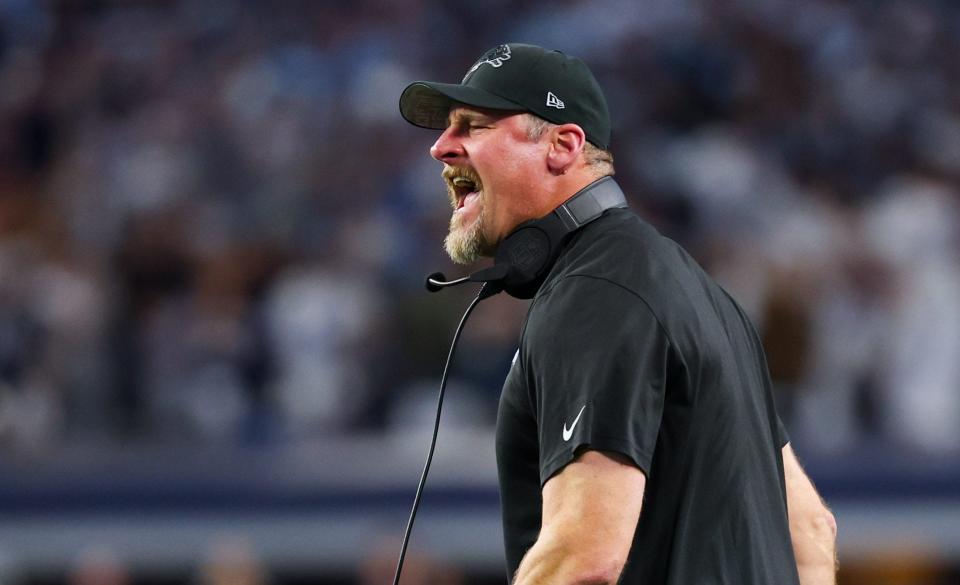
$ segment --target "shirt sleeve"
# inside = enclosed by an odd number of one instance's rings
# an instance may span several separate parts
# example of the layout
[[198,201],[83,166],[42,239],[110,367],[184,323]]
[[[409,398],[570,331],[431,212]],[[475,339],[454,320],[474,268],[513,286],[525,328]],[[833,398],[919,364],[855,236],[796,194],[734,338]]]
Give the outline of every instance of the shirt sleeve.
[[779,445],[781,449],[785,447],[789,442],[790,440],[788,432],[781,418],[777,415],[777,427],[778,439]]
[[663,407],[670,344],[663,328],[645,302],[632,292],[610,281],[586,276],[572,276],[564,279],[537,301],[536,319],[528,323],[524,352],[538,426],[541,485],[571,461],[581,447],[624,454],[648,475],[659,430]]

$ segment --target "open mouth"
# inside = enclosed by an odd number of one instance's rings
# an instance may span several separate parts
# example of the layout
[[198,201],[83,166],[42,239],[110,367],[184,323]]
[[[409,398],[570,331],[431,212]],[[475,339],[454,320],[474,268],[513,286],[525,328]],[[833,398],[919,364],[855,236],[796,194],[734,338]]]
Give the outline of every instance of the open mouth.
[[473,173],[465,169],[455,169],[451,167],[444,172],[444,176],[447,181],[452,207],[456,213],[472,206],[478,198],[482,190],[482,186],[478,177]]
[[459,210],[472,203],[479,194],[479,189],[476,183],[472,180],[465,177],[458,176],[454,178],[452,182],[456,199],[455,210]]

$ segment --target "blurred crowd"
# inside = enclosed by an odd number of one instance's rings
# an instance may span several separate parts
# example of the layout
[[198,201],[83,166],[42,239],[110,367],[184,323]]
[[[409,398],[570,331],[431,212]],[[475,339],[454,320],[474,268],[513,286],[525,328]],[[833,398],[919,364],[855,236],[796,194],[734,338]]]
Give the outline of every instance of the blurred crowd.
[[[401,89],[414,78],[456,81],[485,48],[518,40],[558,48],[586,59],[606,90],[614,121],[612,145],[619,180],[639,213],[690,250],[746,308],[762,333],[784,418],[795,440],[828,453],[879,444],[913,453],[960,452],[960,84],[960,6],[943,1],[791,0],[487,0],[483,2],[178,0],[124,2],[7,0],[0,4],[0,443],[6,451],[40,454],[77,441],[119,445],[129,441],[279,445],[320,434],[385,432],[427,420],[448,341],[471,290],[428,296],[422,278],[437,269],[458,275],[440,246],[450,214],[437,164],[426,154],[435,134],[403,123],[396,106]],[[516,348],[525,304],[499,297],[486,302],[468,324],[451,387],[452,424],[491,426],[502,379]]]
[[[213,538],[202,554],[198,566],[178,575],[156,576],[150,582],[184,585],[271,585],[281,583],[350,583],[354,585],[378,585],[392,582],[396,568],[398,543],[387,541],[374,544],[370,552],[359,565],[352,579],[327,578],[322,581],[305,575],[274,575],[258,555],[253,544],[241,535],[222,534]],[[132,585],[140,582],[134,570],[109,549],[91,547],[79,551],[63,576],[64,585]],[[463,585],[466,581],[462,570],[420,551],[411,551],[404,564],[401,585]],[[0,579],[6,576],[0,571]]]

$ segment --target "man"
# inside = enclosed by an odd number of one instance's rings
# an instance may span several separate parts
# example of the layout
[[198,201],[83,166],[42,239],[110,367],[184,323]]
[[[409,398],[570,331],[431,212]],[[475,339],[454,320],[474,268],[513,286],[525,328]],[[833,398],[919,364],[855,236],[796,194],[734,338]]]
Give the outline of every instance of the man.
[[[569,236],[535,294],[523,330],[519,350],[503,388],[497,422],[497,455],[508,568],[517,585],[548,583],[739,584],[834,584],[834,520],[795,459],[775,412],[765,362],[757,335],[740,308],[684,251],[627,209],[613,208]],[[444,130],[430,152],[440,162],[454,211],[445,245],[452,259],[463,264],[494,253],[518,224],[546,216],[576,194],[612,186],[613,162],[608,150],[610,123],[605,99],[594,77],[580,60],[534,46],[513,44],[492,48],[472,66],[460,84],[416,82],[407,87],[400,100],[402,116],[416,125]]]

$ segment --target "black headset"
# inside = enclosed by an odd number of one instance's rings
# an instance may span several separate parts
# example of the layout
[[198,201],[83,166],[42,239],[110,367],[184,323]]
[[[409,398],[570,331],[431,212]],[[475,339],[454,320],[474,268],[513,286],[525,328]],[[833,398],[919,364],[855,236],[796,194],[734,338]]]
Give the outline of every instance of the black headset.
[[477,282],[486,283],[479,296],[483,299],[503,291],[516,298],[531,299],[539,289],[566,243],[574,232],[598,218],[609,209],[627,207],[625,196],[615,180],[608,175],[589,184],[546,216],[520,224],[499,244],[493,266],[476,272],[467,277],[447,282],[442,272],[429,275],[425,286],[432,292],[467,282]]

